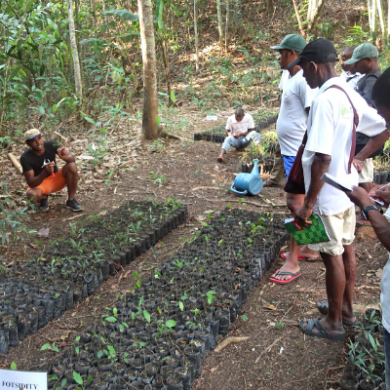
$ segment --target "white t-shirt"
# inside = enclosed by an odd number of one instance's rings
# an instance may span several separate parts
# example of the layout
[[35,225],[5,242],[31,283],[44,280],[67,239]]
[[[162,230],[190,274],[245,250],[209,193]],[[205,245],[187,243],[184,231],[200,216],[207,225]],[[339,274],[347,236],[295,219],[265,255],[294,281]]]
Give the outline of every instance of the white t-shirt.
[[362,73],[357,72],[354,74],[353,74],[349,72],[343,71],[340,76],[341,77],[343,77],[348,84],[349,84],[352,89],[356,89],[357,84],[358,82],[364,75],[360,74]]
[[[308,140],[302,158],[306,194],[309,190],[311,179],[311,167],[316,153],[328,155],[332,157],[328,172],[342,183],[350,186],[358,184],[358,173],[352,164],[351,174],[348,174],[348,165],[352,143],[353,111],[346,95],[341,91],[334,88],[328,89],[331,85],[338,85],[344,89],[351,99],[357,111],[360,121],[357,131],[372,137],[381,133],[386,129],[385,123],[376,110],[369,107],[365,100],[346,83],[342,77],[335,77],[328,80],[320,89],[312,104],[308,120]],[[313,211],[325,215],[333,215],[342,213],[354,205],[343,192],[325,183],[318,196]]]
[[308,85],[303,75],[303,70],[301,70],[289,79],[284,81],[283,86],[283,91],[280,110],[276,126],[277,133],[282,155],[287,156],[296,156],[307,127],[307,113],[305,109],[310,107],[313,99],[319,89],[312,90]]
[[230,116],[227,121],[226,125],[226,129],[232,131],[232,134],[235,134],[237,132],[245,133],[250,129],[255,129],[255,126],[253,118],[251,115],[246,113],[243,119],[239,122],[238,123],[234,115]]
[[290,79],[290,72],[287,70],[283,70],[282,73],[279,85],[279,89],[282,91],[283,91],[284,83]]

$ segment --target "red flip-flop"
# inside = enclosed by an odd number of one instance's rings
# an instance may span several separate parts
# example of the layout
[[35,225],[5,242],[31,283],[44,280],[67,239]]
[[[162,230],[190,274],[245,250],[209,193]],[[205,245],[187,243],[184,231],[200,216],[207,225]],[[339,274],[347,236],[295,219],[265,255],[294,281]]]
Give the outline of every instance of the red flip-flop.
[[280,280],[272,277],[268,279],[271,280],[269,281],[279,284],[287,284],[293,281],[301,276],[301,272],[296,273],[296,274],[289,272],[280,272],[280,270],[278,270],[275,272],[276,276],[281,275],[293,276],[290,279],[286,280]]
[[[298,255],[298,260],[307,260],[309,259],[301,255]],[[287,260],[287,255],[286,257],[285,253],[281,253],[280,256],[283,260]]]

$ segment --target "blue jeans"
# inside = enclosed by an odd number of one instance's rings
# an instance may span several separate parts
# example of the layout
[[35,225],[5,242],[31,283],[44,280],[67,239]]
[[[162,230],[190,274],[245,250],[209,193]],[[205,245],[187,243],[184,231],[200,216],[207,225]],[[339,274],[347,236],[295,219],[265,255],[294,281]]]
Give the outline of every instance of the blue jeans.
[[289,177],[290,172],[295,160],[296,156],[283,156],[283,159],[285,171],[287,178]]
[[222,148],[223,149],[227,152],[231,146],[237,148],[242,148],[247,146],[253,141],[257,146],[260,142],[260,134],[255,131],[252,131],[244,137],[241,137],[237,139],[233,136],[230,136],[226,137],[223,143]]
[[385,364],[386,382],[386,390],[390,390],[390,333],[384,328],[383,327],[384,337],[385,357]]

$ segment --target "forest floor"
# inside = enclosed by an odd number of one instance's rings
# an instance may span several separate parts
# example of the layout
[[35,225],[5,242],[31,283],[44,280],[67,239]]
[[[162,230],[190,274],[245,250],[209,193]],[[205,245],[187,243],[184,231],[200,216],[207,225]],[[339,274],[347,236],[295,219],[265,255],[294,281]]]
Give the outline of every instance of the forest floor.
[[[50,224],[49,238],[40,238],[35,233],[10,243],[0,254],[5,259],[4,265],[9,267],[29,259],[36,258],[51,241],[68,233],[71,224],[90,215],[106,212],[128,199],[143,200],[162,200],[173,196],[189,205],[189,218],[186,224],[176,229],[154,248],[126,267],[123,272],[103,283],[95,293],[73,310],[67,311],[58,321],[54,321],[10,350],[9,356],[0,357],[0,367],[8,368],[13,361],[20,370],[28,370],[45,361],[56,359],[56,352],[48,350],[41,353],[40,349],[46,342],[55,342],[60,349],[71,347],[75,336],[104,313],[106,306],[113,306],[119,296],[134,287],[135,281],[131,276],[135,270],[144,275],[154,266],[164,261],[182,245],[198,229],[207,216],[230,205],[235,208],[287,214],[283,187],[262,189],[261,196],[241,199],[228,191],[240,167],[240,155],[235,152],[229,153],[225,163],[220,165],[216,160],[221,145],[205,141],[193,142],[189,132],[186,141],[168,141],[164,146],[134,141],[135,130],[126,134],[114,135],[105,147],[106,154],[88,156],[87,145],[91,145],[91,140],[74,137],[76,141],[65,143],[76,154],[80,175],[80,187],[76,199],[86,208],[82,214],[73,214],[65,209],[66,191],[50,199],[50,211],[45,214],[30,212],[25,227],[37,230]],[[198,390],[297,389],[337,389],[339,377],[346,359],[346,347],[344,343],[306,337],[297,328],[300,319],[319,317],[315,304],[318,299],[326,297],[324,278],[325,270],[322,261],[301,261],[302,277],[292,284],[281,286],[269,282],[268,277],[284,262],[277,258],[266,275],[252,292],[241,316],[235,323],[227,336],[250,336],[247,341],[230,345],[218,353],[212,351],[202,367],[202,374],[193,387]],[[358,261],[358,275],[355,293],[355,312],[363,314],[367,305],[376,306],[379,299],[380,273],[388,257],[370,228],[361,228],[357,231],[356,250]],[[0,179],[9,181],[8,193],[16,204],[22,205],[24,201],[25,183],[4,155],[0,167]],[[202,113],[188,112],[186,118],[193,123],[192,132],[224,123],[228,113],[219,112],[220,122],[207,122]],[[13,149],[15,155],[20,155],[25,146]],[[165,184],[154,183],[159,177]]]

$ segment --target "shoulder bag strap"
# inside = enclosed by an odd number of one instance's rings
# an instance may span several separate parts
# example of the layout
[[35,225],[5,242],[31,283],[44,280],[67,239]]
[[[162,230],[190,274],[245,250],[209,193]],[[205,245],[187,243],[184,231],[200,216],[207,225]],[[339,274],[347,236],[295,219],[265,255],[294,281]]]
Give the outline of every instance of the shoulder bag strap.
[[333,88],[337,89],[343,92],[347,97],[353,110],[354,115],[353,128],[352,143],[349,161],[348,168],[348,172],[350,175],[351,171],[352,162],[354,158],[356,149],[356,130],[359,124],[359,118],[356,109],[351,100],[347,92],[341,87],[336,85],[332,85],[327,89]]

